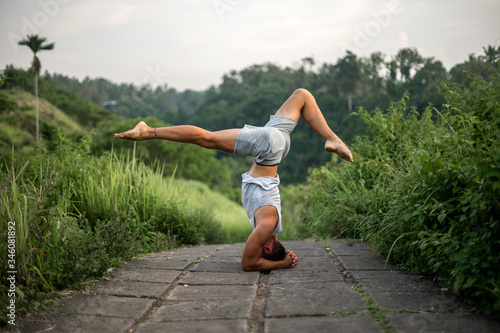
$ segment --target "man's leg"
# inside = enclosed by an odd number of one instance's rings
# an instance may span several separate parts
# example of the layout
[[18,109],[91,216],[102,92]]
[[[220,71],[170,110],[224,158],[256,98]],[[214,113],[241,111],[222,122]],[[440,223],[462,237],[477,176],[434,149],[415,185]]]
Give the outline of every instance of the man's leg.
[[325,150],[337,153],[342,158],[350,162],[353,162],[352,154],[341,140],[330,128],[326,122],[312,94],[308,91],[304,89],[297,89],[280,108],[275,115],[292,119],[298,122],[302,116],[308,125],[326,140],[325,145]]
[[233,154],[236,141],[236,137],[240,129],[233,129],[211,132],[195,126],[185,125],[168,127],[154,128],[149,127],[145,122],[141,121],[131,130],[121,133],[115,134],[114,137],[118,139],[124,139],[138,141],[146,140],[161,139],[178,142],[195,144],[208,149],[214,149]]

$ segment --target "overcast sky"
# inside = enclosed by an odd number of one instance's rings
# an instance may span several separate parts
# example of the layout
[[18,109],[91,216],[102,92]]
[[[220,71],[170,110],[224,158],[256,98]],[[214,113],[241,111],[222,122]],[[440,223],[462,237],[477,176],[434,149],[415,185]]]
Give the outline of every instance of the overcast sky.
[[1,0],[0,5],[0,70],[9,64],[28,69],[33,54],[26,46],[18,46],[17,42],[28,34],[37,34],[55,43],[55,50],[39,52],[43,71],[62,74],[80,79],[102,77],[117,83],[164,85],[180,90],[190,89],[201,90],[220,83],[222,75],[234,69],[239,70],[251,65],[270,61],[280,66],[298,67],[302,58],[313,57],[317,64],[334,63],[349,49],[359,56],[366,56],[375,51],[380,51],[390,57],[403,47],[416,47],[424,57],[433,57],[442,61],[447,69],[467,59],[470,53],[482,54],[484,45],[500,46],[500,0],[406,0],[394,1],[362,0],[105,0]]

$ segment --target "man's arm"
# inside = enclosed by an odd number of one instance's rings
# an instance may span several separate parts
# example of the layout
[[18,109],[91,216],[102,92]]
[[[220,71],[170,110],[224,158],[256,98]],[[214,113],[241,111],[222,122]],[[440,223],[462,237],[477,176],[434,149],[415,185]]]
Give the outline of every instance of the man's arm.
[[297,263],[297,258],[293,252],[289,251],[284,259],[280,261],[273,261],[262,258],[262,248],[272,236],[272,233],[274,229],[274,225],[266,225],[266,223],[259,223],[259,224],[250,235],[245,245],[242,258],[242,268],[246,271],[264,271],[294,267]]

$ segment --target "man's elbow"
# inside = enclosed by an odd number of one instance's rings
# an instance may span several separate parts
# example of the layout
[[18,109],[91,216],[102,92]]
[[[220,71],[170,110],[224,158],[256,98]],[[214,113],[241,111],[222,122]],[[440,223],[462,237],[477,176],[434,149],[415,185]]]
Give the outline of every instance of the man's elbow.
[[245,271],[252,271],[259,270],[256,267],[255,263],[253,263],[249,260],[241,260],[242,268]]
[[252,271],[255,269],[251,269],[253,268],[248,264],[242,262],[242,269],[245,271]]

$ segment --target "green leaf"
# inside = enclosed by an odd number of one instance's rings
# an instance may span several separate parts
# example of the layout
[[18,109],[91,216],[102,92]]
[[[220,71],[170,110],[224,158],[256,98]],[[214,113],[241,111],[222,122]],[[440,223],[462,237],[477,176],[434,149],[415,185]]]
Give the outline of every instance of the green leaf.
[[454,292],[457,292],[462,286],[465,279],[465,275],[462,271],[462,273],[459,273],[455,281],[454,286]]

